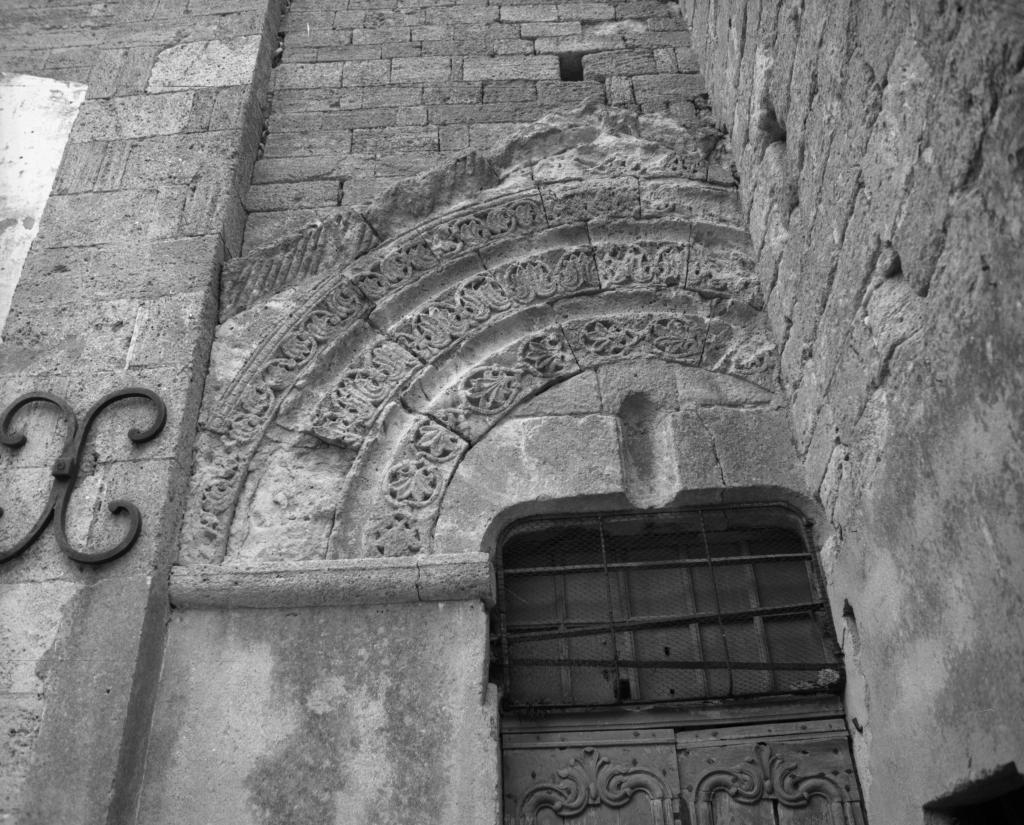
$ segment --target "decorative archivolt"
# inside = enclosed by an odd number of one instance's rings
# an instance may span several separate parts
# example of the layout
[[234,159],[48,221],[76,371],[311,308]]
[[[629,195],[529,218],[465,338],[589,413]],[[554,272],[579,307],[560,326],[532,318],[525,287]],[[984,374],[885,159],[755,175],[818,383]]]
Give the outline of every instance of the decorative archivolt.
[[[343,451],[348,469],[338,485],[339,528],[329,552],[346,555],[398,555],[428,551],[438,503],[464,452],[516,406],[555,384],[608,361],[645,357],[737,375],[772,390],[776,380],[776,353],[760,311],[763,299],[752,271],[745,235],[738,229],[731,190],[680,179],[647,176],[640,175],[522,187],[442,214],[365,254],[339,252],[322,234],[301,241],[319,260],[321,279],[296,291],[292,312],[261,340],[219,395],[206,399],[183,547],[185,561],[223,560],[235,510],[251,464],[270,425],[285,416],[289,425]],[[272,253],[287,258],[288,271],[303,271],[292,247]],[[263,261],[257,269],[270,279],[284,277]],[[345,231],[364,245],[366,236],[347,223]],[[665,175],[667,167],[654,165],[649,175]],[[324,273],[323,260],[338,264]]]

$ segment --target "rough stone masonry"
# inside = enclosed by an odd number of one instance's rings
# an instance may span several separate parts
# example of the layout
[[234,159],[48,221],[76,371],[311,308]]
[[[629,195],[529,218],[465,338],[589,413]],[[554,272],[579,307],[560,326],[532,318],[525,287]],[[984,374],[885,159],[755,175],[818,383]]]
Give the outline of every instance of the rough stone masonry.
[[[36,389],[63,396],[80,415],[106,392],[142,384],[167,401],[168,425],[157,440],[134,446],[125,433],[149,422],[143,404],[110,407],[87,444],[67,518],[69,541],[87,553],[118,541],[125,523],[105,506],[119,497],[139,505],[143,532],[129,554],[97,566],[62,554],[52,530],[0,568],[0,823],[433,823],[501,821],[498,695],[486,680],[495,555],[502,529],[523,515],[781,501],[808,519],[845,661],[845,693],[830,713],[852,745],[867,821],[950,825],[968,802],[1019,791],[1024,634],[1022,387],[1024,193],[1024,13],[1004,0],[962,4],[940,0],[719,0],[542,3],[529,0],[198,0],[38,3],[3,3],[0,69],[87,86],[2,335],[0,405]],[[0,449],[0,552],[15,543],[39,517],[66,432],[52,408],[36,403],[14,419],[27,445]]]

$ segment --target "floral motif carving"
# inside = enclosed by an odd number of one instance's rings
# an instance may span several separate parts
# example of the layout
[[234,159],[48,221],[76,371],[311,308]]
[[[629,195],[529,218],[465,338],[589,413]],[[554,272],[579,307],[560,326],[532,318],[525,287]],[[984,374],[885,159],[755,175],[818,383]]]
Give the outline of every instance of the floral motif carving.
[[519,304],[525,304],[537,298],[547,298],[557,293],[559,289],[558,276],[543,259],[530,259],[510,265],[505,272],[504,279],[508,286],[509,293]]
[[430,521],[436,516],[434,507],[448,482],[458,459],[467,447],[463,439],[434,419],[424,418],[406,434],[404,447],[400,448],[395,459],[385,475],[383,485],[384,497],[392,515],[377,523],[365,535],[374,552],[389,555],[405,555],[422,551],[428,538]]
[[494,239],[521,231],[532,230],[544,225],[545,219],[540,203],[531,198],[520,198],[468,214],[457,216],[426,229],[423,234],[430,249],[439,257],[449,257],[477,247]]
[[703,776],[696,785],[694,796],[697,825],[714,825],[713,796],[722,791],[741,804],[755,804],[765,799],[772,799],[787,807],[796,808],[806,807],[814,796],[822,797],[832,809],[831,821],[839,825],[852,825],[858,821],[854,812],[854,804],[839,784],[822,774],[798,776],[796,763],[786,761],[774,753],[768,744],[762,742],[755,745],[754,754],[741,764],[729,769],[713,770]]
[[553,225],[586,221],[594,218],[611,217],[632,217],[637,214],[639,207],[636,178],[623,177],[602,185],[591,185],[584,187],[570,187],[555,186],[545,190],[544,198],[549,220]]
[[519,304],[526,304],[556,296],[568,296],[593,283],[596,269],[591,253],[584,250],[572,250],[562,255],[553,267],[541,258],[530,259],[513,264],[506,268],[502,276],[502,281],[511,297]]
[[397,328],[394,335],[396,341],[421,357],[429,358],[439,353],[497,313],[509,309],[513,303],[501,284],[488,276],[480,275],[470,279],[458,287],[448,298],[428,304]]
[[376,554],[387,557],[399,557],[417,554],[423,547],[423,537],[419,526],[409,514],[401,512],[392,512],[368,529],[366,535],[368,545]]
[[650,801],[653,825],[670,825],[674,822],[670,791],[654,772],[644,768],[613,764],[607,757],[601,756],[596,748],[588,747],[565,768],[557,771],[552,781],[539,783],[524,793],[520,814],[522,822],[526,825],[535,825],[541,810],[549,809],[560,818],[570,818],[580,815],[589,808],[599,806],[618,808],[625,807],[637,793],[645,793]]
[[488,365],[476,369],[469,373],[461,384],[466,404],[473,411],[488,415],[494,415],[505,411],[513,405],[522,387],[519,370],[495,365]]
[[611,319],[603,318],[589,321],[584,325],[581,338],[584,345],[587,349],[595,354],[605,356],[613,356],[620,355],[632,349],[641,339],[641,333],[622,323]]
[[223,543],[244,476],[243,470],[255,450],[261,435],[277,407],[280,398],[294,383],[302,369],[312,361],[324,343],[335,336],[365,308],[362,298],[349,281],[345,280],[330,284],[319,292],[303,314],[285,330],[268,356],[245,372],[221,401],[220,410],[209,418],[208,429],[222,437],[210,447],[210,469],[198,476],[198,519],[202,534],[210,542]]
[[397,246],[373,262],[366,268],[355,271],[351,276],[353,281],[369,299],[376,300],[385,296],[396,289],[418,279],[424,272],[437,264],[438,260],[432,253],[428,245],[421,240],[417,239],[409,243]]
[[386,484],[389,498],[396,504],[418,508],[427,506],[437,495],[441,489],[442,479],[435,462],[419,456],[414,459],[402,461],[392,465],[387,475]]
[[636,244],[626,246],[620,245],[609,246],[602,250],[600,261],[603,285],[607,287],[632,283],[640,285],[675,286],[682,283],[685,278],[688,249],[685,244],[666,244],[653,248]]
[[649,332],[649,338],[654,349],[661,353],[681,359],[699,359],[702,350],[704,325],[702,319],[691,317],[670,317],[656,319],[651,325]]
[[727,294],[745,299],[754,307],[760,309],[763,305],[763,295],[759,284],[753,273],[752,263],[748,257],[735,250],[712,250],[703,244],[695,243],[691,251],[687,274],[687,287],[697,291],[719,294]]
[[561,335],[552,331],[528,338],[521,346],[519,352],[519,362],[525,371],[540,377],[549,378],[557,375],[576,365],[574,357]]
[[363,354],[343,375],[338,383],[321,403],[314,416],[314,430],[320,437],[347,447],[358,448],[381,407],[397,392],[419,363],[405,350],[392,341],[380,341],[368,352]]
[[435,421],[428,419],[420,424],[416,429],[413,439],[413,445],[418,453],[431,461],[438,462],[445,462],[456,456],[464,446],[464,441],[450,430]]

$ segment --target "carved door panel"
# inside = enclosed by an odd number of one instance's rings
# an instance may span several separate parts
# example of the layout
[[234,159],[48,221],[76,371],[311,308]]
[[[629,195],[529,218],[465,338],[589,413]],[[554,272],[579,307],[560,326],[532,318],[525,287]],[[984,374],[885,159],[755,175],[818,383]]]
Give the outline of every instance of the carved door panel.
[[505,734],[503,738],[503,784],[505,825],[675,825],[679,794],[674,731],[669,729],[561,733]]
[[723,726],[696,730],[652,729],[549,731],[505,733],[503,737],[505,825],[864,825],[865,821],[844,723],[840,718],[766,724]]
[[864,825],[861,801],[845,730],[840,720],[828,720],[768,725],[742,726],[681,732],[677,736],[680,780],[694,825]]

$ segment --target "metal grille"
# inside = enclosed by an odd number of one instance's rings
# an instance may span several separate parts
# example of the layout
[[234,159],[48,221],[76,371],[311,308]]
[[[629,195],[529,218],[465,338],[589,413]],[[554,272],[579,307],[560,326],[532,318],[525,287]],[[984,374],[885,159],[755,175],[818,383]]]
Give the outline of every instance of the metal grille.
[[521,708],[639,704],[840,689],[841,667],[815,563],[793,512],[773,505],[692,510],[657,514],[620,514],[520,521],[503,535],[498,575],[499,595],[494,650],[495,679],[504,687],[505,706]]

